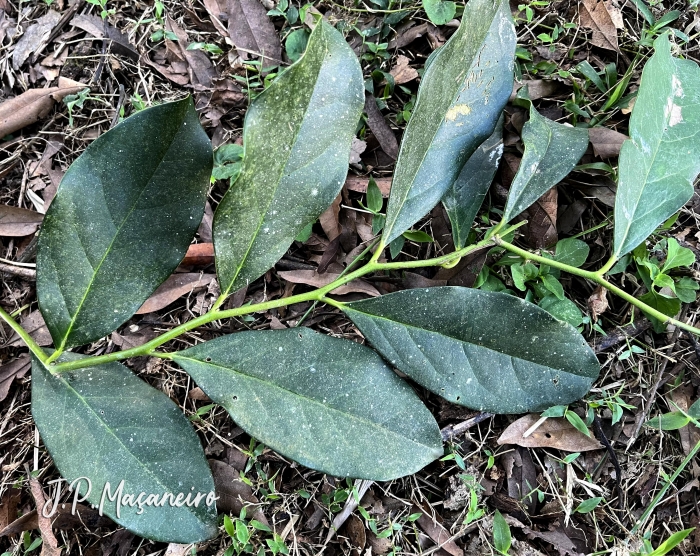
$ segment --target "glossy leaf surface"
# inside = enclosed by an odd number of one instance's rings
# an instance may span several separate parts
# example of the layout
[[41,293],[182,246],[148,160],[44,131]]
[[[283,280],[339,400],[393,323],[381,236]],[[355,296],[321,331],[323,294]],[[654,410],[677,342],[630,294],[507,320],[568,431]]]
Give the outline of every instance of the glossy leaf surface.
[[222,337],[174,354],[173,359],[188,372],[211,399],[225,407],[239,426],[268,446],[308,467],[337,476],[386,480],[413,473],[443,454],[441,436],[435,420],[410,387],[389,369],[375,352],[354,342],[329,337],[305,328],[296,328],[279,331],[242,332]]
[[[165,542],[190,543],[207,539],[217,535],[217,514],[213,501],[207,506],[205,497],[214,491],[214,482],[199,440],[180,408],[161,392],[148,385],[120,363],[110,363],[53,376],[39,360],[34,359],[32,369],[32,414],[44,442],[61,474],[69,483],[81,477],[88,478],[92,486],[86,501],[99,507],[104,492],[103,513],[139,536]],[[58,361],[76,360],[83,356],[65,352]],[[202,493],[197,506],[182,505],[189,494],[192,504],[198,493]],[[87,481],[83,480],[75,484],[80,487],[81,498],[87,492]],[[146,504],[149,495],[154,495],[162,505]],[[135,504],[141,491],[142,514]],[[122,480],[121,496],[114,498]],[[134,498],[124,498],[132,493]]]
[[397,162],[388,205],[383,241],[387,245],[409,228],[437,204],[458,176],[467,159],[491,135],[512,90],[513,76],[513,64],[516,36],[508,2],[497,0],[471,0],[465,8],[460,28],[434,56],[423,76],[418,93],[416,107],[407,126]]
[[623,143],[619,159],[619,176],[615,207],[614,257],[618,258],[631,251],[648,237],[656,228],[685,204],[693,195],[693,183],[700,170],[700,94],[700,69],[694,61],[672,58],[668,36],[664,35],[654,41],[655,52],[644,68],[636,101],[630,119],[629,131],[630,139]]
[[65,348],[88,343],[108,334],[133,315],[158,286],[172,273],[184,256],[202,218],[212,167],[212,147],[200,124],[190,98],[149,108],[132,116],[94,141],[67,171],[45,217],[38,244],[37,259],[37,290],[40,308],[57,348]]
[[244,130],[244,159],[240,174],[219,205],[214,218],[214,240],[217,262],[217,271],[222,291],[229,292],[239,289],[266,272],[286,251],[297,235],[330,205],[340,190],[347,174],[351,143],[364,103],[363,79],[358,60],[339,32],[322,20],[314,29],[303,57],[276,79],[251,105],[247,112]]
[[502,118],[490,137],[480,145],[466,162],[457,178],[452,184],[443,197],[442,201],[451,223],[453,240],[456,249],[460,249],[466,245],[466,241],[472,225],[493,180],[503,153],[502,128]]
[[406,290],[372,299],[346,304],[343,309],[371,344],[394,366],[420,384],[450,401],[483,411],[498,413],[517,413],[542,410],[553,405],[566,404],[578,399],[586,393],[599,372],[599,363],[583,338],[572,326],[556,319],[535,305],[507,294],[457,287],[436,287],[427,289]]
[[557,123],[539,114],[530,102],[530,117],[523,127],[522,138],[525,149],[519,168],[511,185],[502,221],[508,222],[529,207],[546,192],[568,175],[584,154],[589,142],[587,129],[573,127]]

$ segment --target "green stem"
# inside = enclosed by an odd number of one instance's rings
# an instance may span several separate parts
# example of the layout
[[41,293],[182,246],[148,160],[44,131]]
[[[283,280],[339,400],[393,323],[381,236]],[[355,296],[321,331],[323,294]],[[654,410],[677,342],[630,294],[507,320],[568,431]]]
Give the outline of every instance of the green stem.
[[499,246],[517,255],[526,260],[534,261],[592,281],[602,286],[639,309],[647,315],[655,318],[665,324],[671,324],[696,335],[700,335],[700,329],[694,327],[671,317],[651,307],[605,279],[601,271],[593,272],[580,269],[554,260],[531,253],[512,244],[505,241],[499,236],[494,236],[494,242]]
[[609,272],[617,262],[619,260],[614,255],[610,257],[610,258],[605,264],[604,266],[599,269],[596,273],[602,277],[603,276]]
[[7,312],[0,308],[0,317],[17,333],[31,351],[42,363],[47,364],[49,357],[31,337]]

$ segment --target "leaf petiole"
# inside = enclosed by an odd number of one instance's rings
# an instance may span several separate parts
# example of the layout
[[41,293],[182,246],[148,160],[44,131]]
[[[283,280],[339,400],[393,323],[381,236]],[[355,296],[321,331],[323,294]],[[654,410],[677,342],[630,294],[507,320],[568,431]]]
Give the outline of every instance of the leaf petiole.
[[49,357],[33,339],[7,312],[0,308],[0,317],[11,327],[14,332],[16,332],[25,343],[30,350],[42,363],[47,364]]

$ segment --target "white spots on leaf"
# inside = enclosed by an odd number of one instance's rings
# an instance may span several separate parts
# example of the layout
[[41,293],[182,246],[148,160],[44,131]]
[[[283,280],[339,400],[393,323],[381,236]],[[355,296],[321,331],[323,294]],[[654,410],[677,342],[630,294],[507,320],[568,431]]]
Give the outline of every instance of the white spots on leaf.
[[672,85],[673,95],[677,97],[682,98],[684,97],[684,93],[681,82],[680,81],[676,75],[674,74],[672,77]]

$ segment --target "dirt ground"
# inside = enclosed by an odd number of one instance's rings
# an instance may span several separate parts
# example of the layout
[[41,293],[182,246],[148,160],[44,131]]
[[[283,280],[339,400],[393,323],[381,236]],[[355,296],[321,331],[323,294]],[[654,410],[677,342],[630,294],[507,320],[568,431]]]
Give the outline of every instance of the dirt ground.
[[[221,491],[219,536],[192,548],[138,538],[87,507],[77,517],[62,509],[49,528],[37,518],[36,509],[59,475],[41,441],[30,411],[30,362],[26,348],[7,326],[0,328],[0,551],[15,555],[41,551],[52,531],[65,555],[225,554],[413,554],[462,555],[493,554],[493,513],[498,509],[511,527],[513,555],[626,554],[643,551],[643,536],[655,547],[677,531],[697,527],[673,553],[700,554],[700,470],[696,458],[689,462],[656,506],[642,531],[630,530],[700,438],[691,424],[677,431],[658,431],[642,425],[649,417],[692,405],[699,397],[698,351],[692,338],[673,329],[656,334],[643,316],[613,295],[594,324],[593,286],[580,278],[562,276],[566,294],[587,317],[581,329],[601,361],[602,373],[586,399],[569,407],[583,417],[592,410],[610,450],[560,420],[553,420],[524,447],[496,442],[506,428],[521,416],[485,415],[449,403],[416,386],[420,396],[435,415],[447,441],[445,456],[412,476],[385,483],[335,479],[289,461],[250,438],[175,365],[158,359],[132,358],[127,366],[178,403],[199,435]],[[372,235],[370,216],[361,210],[370,176],[387,192],[403,130],[412,109],[425,60],[456,30],[458,20],[434,27],[418,2],[327,0],[306,7],[286,0],[259,0],[107,1],[104,7],[82,0],[0,1],[0,104],[31,90],[42,100],[32,111],[11,116],[26,119],[17,130],[0,137],[0,204],[32,210],[35,216],[0,238],[1,306],[9,312],[20,311],[20,321],[41,346],[52,342],[38,311],[35,290],[35,233],[66,169],[91,142],[123,118],[147,106],[193,94],[202,125],[216,147],[240,141],[246,106],[297,53],[303,16],[317,10],[343,32],[362,62],[368,102],[349,176],[341,196],[304,243],[297,241],[274,268],[230,301],[238,305],[302,293],[314,284],[307,271],[342,272],[347,254]],[[675,28],[676,53],[700,62],[700,14],[690,1],[655,1],[648,7],[659,27],[652,32],[638,1],[540,1],[511,2],[518,35],[518,83],[527,83],[538,111],[553,120],[614,130],[594,137],[580,167],[530,209],[523,244],[542,249],[565,237],[580,236],[592,247],[586,268],[597,268],[606,260],[612,237],[613,174],[644,60],[651,55],[651,38],[663,29]],[[226,179],[213,183],[194,248],[178,270],[188,275],[184,288],[161,295],[150,312],[137,315],[108,337],[81,349],[88,354],[102,354],[135,346],[206,311],[219,294],[211,251],[213,211],[228,186]],[[171,351],[236,330],[283,329],[297,324],[311,307],[303,325],[340,337],[364,341],[351,322],[330,306],[301,304],[201,327],[169,345]],[[509,286],[513,283],[506,268],[489,259],[448,271],[431,269],[371,277],[344,299],[361,299],[368,287],[387,294],[404,288],[473,284],[484,263]],[[522,153],[523,108],[506,106],[505,152],[497,178],[476,222],[480,232],[495,223]],[[400,258],[429,257],[452,249],[448,218],[439,206],[418,227],[436,239],[433,243],[406,242]],[[697,194],[662,234],[698,254],[700,199]],[[241,549],[224,527],[223,513],[242,523],[251,536]],[[615,283],[636,295],[644,288],[631,270],[614,276]],[[589,81],[579,68],[584,61],[606,78],[602,91]],[[680,318],[697,326],[697,303],[684,304]],[[252,519],[268,524],[273,532],[255,530]],[[259,51],[276,52],[260,66]],[[38,478],[41,487],[32,489],[29,477]],[[247,504],[243,519],[239,495]],[[697,265],[686,274],[697,279]],[[247,13],[245,24],[235,14]]]

